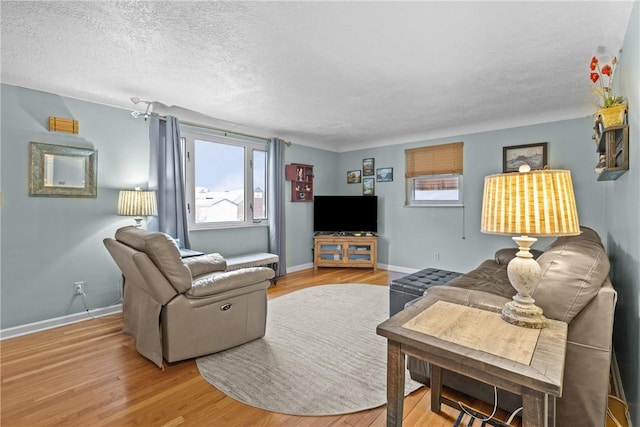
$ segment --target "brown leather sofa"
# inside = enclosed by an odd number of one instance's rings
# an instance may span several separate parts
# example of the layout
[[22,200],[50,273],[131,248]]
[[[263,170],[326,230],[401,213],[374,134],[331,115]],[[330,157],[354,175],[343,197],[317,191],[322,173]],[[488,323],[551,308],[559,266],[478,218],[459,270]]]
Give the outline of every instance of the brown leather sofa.
[[[537,259],[542,269],[542,281],[533,296],[547,318],[568,322],[568,337],[562,397],[557,400],[557,426],[572,426],[576,425],[598,427],[605,425],[611,354],[614,313],[617,295],[609,279],[610,264],[598,234],[590,228],[581,227],[582,233],[577,236],[557,238]],[[508,263],[518,249],[499,249],[494,260],[486,260],[478,268],[455,279],[442,286],[434,286],[426,291],[423,298],[434,298],[460,303],[474,302],[501,308],[515,293],[508,280],[506,269]],[[492,404],[494,397],[493,388],[470,378],[446,371],[442,376],[444,385]],[[410,357],[408,363],[412,378],[425,384],[429,383],[428,364]],[[522,405],[519,397],[501,389],[498,393],[498,406],[511,412]]]
[[132,226],[117,229],[115,239],[105,238],[104,244],[123,274],[123,309],[124,331],[135,336],[137,351],[162,368],[164,358],[168,363],[213,353],[233,347],[264,336],[267,310],[267,290],[274,275],[273,269],[262,267],[245,268],[228,272],[226,262],[220,254],[209,254],[182,259],[176,242],[168,235],[158,232],[151,232]]

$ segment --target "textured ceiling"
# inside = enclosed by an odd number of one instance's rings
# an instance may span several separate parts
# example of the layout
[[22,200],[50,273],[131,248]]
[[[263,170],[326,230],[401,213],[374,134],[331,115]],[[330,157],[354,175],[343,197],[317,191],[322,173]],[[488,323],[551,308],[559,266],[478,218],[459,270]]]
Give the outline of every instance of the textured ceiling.
[[586,116],[593,112],[595,100],[589,89],[588,66],[593,53],[625,56],[619,53],[634,2],[431,2],[231,2],[1,1],[1,82],[125,108],[144,110],[130,102],[131,97],[154,101],[153,111],[175,114],[181,119],[220,125],[228,129],[282,137],[293,142],[339,151]]

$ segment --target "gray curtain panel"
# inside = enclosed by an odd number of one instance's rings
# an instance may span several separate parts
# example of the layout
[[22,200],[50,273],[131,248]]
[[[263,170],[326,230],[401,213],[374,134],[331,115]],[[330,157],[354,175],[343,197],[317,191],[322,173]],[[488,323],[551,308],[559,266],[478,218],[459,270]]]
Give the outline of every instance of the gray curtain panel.
[[149,130],[150,142],[149,189],[157,191],[158,216],[149,222],[149,229],[161,231],[177,239],[182,247],[189,249],[190,247],[186,209],[185,190],[181,141],[178,119],[172,116],[168,116],[164,120],[156,114],[151,114]]
[[272,138],[268,143],[269,180],[268,203],[269,237],[269,252],[279,255],[279,261],[278,268],[276,272],[277,277],[286,275],[286,248],[285,215],[285,144],[283,140],[276,138]]

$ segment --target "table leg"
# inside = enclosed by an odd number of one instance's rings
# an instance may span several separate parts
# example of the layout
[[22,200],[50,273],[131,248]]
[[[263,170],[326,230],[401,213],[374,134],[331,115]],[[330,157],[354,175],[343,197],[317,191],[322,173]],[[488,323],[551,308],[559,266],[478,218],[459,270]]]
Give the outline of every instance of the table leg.
[[405,357],[401,350],[399,343],[388,340],[387,380],[387,427],[401,427],[403,418],[404,389],[405,385]]
[[441,368],[430,363],[429,365],[430,369],[430,382],[431,404],[431,411],[435,413],[439,413],[441,409],[442,378],[442,370]]
[[523,407],[522,420],[522,427],[555,427],[555,399],[551,399],[544,393],[524,388],[522,394],[522,403]]
[[548,395],[547,394],[546,399],[548,403],[548,427],[555,427],[556,423],[555,421],[556,419],[556,397],[554,396]]

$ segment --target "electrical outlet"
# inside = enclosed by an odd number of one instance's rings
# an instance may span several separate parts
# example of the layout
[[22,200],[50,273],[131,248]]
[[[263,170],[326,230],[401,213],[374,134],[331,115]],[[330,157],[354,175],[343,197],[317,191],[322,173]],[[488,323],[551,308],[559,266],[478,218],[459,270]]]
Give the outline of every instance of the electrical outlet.
[[440,259],[440,255],[438,251],[437,251],[435,252],[434,253],[434,260],[438,261]]
[[78,282],[74,282],[74,295],[83,295],[84,293],[84,281],[80,281]]

